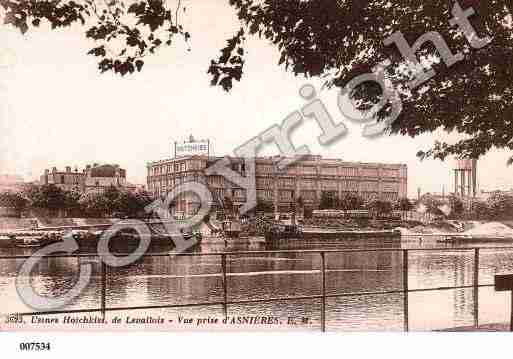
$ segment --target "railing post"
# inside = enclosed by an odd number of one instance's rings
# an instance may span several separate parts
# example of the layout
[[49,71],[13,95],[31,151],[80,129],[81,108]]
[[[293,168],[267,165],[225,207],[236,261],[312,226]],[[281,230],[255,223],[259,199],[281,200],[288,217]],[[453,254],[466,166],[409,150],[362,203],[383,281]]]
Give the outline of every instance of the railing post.
[[222,264],[222,268],[223,274],[222,272],[223,278],[222,276],[223,288],[223,308],[225,317],[226,319],[228,315],[227,308],[227,282],[226,263],[226,254],[222,254],[221,256]]
[[321,258],[321,291],[322,295],[321,308],[321,331],[324,332],[326,331],[326,275],[325,256],[325,252],[320,252]]
[[513,274],[507,274],[497,275],[496,273],[494,280],[494,286],[496,291],[509,291],[510,293],[511,306],[510,309],[510,331],[512,331],[513,333]]
[[513,289],[511,292],[510,290],[511,296],[511,303],[510,320],[510,332],[513,332]]
[[100,257],[101,269],[101,311],[103,318],[105,318],[106,312],[106,285],[107,267],[103,260]]
[[474,259],[473,282],[473,288],[474,318],[474,327],[478,329],[479,323],[479,298],[478,294],[479,276],[479,257],[480,255],[479,248],[475,248],[474,251]]
[[408,251],[407,249],[403,249],[403,293],[404,315],[404,331],[407,332],[409,331],[409,319],[408,296]]

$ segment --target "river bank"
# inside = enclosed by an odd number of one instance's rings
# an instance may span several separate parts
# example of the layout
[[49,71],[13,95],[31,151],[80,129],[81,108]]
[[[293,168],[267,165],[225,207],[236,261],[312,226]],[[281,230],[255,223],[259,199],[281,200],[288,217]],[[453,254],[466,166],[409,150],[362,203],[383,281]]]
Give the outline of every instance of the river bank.
[[[463,221],[441,221],[428,224],[412,221],[399,221],[340,219],[317,221],[309,219],[302,226],[304,240],[318,242],[354,242],[359,239],[373,238],[375,240],[391,240],[406,243],[415,243],[422,242],[426,244],[441,242],[464,244],[493,242],[508,243],[513,242],[513,225],[508,222]],[[97,238],[101,232],[121,219],[75,218],[59,218],[39,220],[38,222],[47,225],[36,230],[25,229],[26,224],[35,222],[24,219],[17,220],[0,218],[0,228],[5,228],[6,224],[21,224],[24,228],[14,228],[10,230],[0,230],[0,247],[15,247],[15,238],[36,238],[44,235],[52,237],[68,233],[76,226],[89,227],[83,231],[75,231],[97,235],[81,236],[76,238],[81,248],[88,249],[94,249],[98,242]],[[221,244],[231,242],[241,244],[265,243],[264,235],[254,234],[244,234],[239,238],[231,239],[225,238],[211,231],[211,227],[204,224],[197,229],[202,233],[204,243]],[[137,248],[140,240],[133,238],[129,240],[113,240],[111,244],[114,248],[124,251]],[[164,248],[170,251],[175,247],[167,240],[161,240],[152,236],[152,247]]]
[[473,221],[444,221],[438,225],[432,224],[425,226],[417,226],[410,228],[401,227],[397,228],[404,240],[433,241],[437,241],[445,243],[479,243],[483,242],[494,243],[513,243],[513,229],[509,223],[497,222]]

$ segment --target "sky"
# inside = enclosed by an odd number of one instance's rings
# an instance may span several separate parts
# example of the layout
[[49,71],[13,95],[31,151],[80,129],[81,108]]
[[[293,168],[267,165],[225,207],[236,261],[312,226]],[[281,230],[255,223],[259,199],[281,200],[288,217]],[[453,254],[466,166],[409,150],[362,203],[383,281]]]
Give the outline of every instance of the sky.
[[[250,37],[246,46],[247,54],[243,79],[228,93],[217,87],[211,87],[207,70],[211,59],[217,58],[220,50],[240,26],[233,10],[227,3],[216,0],[194,0],[182,17],[185,27],[192,35],[189,46],[178,42],[147,59],[143,72],[123,77],[112,74],[99,74],[94,57],[86,55],[93,43],[84,36],[84,29],[78,26],[53,32],[44,27],[23,35],[11,27],[0,25],[0,173],[18,174],[28,181],[38,179],[45,168],[72,166],[80,169],[91,163],[116,163],[125,168],[130,182],[141,184],[146,182],[146,163],[172,157],[171,144],[189,137],[210,139],[214,155],[233,154],[233,150],[274,124],[280,124],[291,113],[307,104],[297,93],[304,84],[313,84],[335,121],[346,123],[349,135],[328,146],[321,146],[316,139],[322,133],[314,120],[305,120],[291,136],[295,146],[308,145],[311,153],[330,158],[341,158],[346,161],[404,163],[408,165],[408,196],[416,197],[419,186],[422,192],[449,192],[453,190],[452,161],[418,160],[416,151],[428,149],[437,138],[453,140],[457,137],[438,132],[413,139],[400,136],[387,136],[371,140],[361,136],[361,125],[345,120],[337,106],[338,89],[320,90],[321,80],[294,76],[278,65],[279,53],[265,40]],[[493,150],[478,162],[479,190],[510,189],[513,167],[506,167],[509,152]],[[277,148],[269,145],[259,155],[277,154]]]

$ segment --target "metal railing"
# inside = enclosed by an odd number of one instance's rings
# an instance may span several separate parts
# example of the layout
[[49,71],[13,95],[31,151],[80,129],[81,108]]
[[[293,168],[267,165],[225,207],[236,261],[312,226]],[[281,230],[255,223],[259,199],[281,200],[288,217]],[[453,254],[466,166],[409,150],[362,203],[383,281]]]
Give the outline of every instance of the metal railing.
[[[473,313],[475,329],[479,326],[479,304],[478,289],[485,287],[494,287],[494,284],[479,284],[479,259],[481,250],[513,250],[512,246],[498,246],[496,247],[449,248],[419,248],[409,249],[387,248],[350,249],[301,250],[234,251],[230,252],[194,253],[150,253],[142,254],[141,258],[150,257],[219,256],[221,262],[223,295],[222,301],[203,302],[180,304],[115,307],[106,307],[108,267],[102,260],[100,274],[101,278],[100,303],[100,308],[60,310],[41,312],[35,312],[15,313],[22,316],[100,312],[104,317],[106,312],[117,311],[144,310],[207,306],[222,306],[225,317],[227,317],[229,305],[305,300],[321,300],[320,324],[322,332],[326,331],[326,299],[348,297],[376,295],[403,294],[404,321],[403,326],[404,331],[409,331],[409,318],[408,297],[409,293],[462,289],[473,289],[473,302],[474,308]],[[238,300],[228,300],[227,257],[254,254],[264,255],[279,254],[318,254],[320,258],[320,266],[318,270],[321,277],[319,294],[315,295],[290,296],[284,297]],[[326,254],[341,253],[370,253],[373,252],[402,252],[402,288],[390,290],[358,292],[350,292],[326,294],[326,281],[327,277]],[[473,252],[473,276],[472,285],[448,286],[410,289],[408,284],[409,252]],[[65,258],[100,257],[98,253],[88,254],[62,254],[38,256],[42,258]],[[33,257],[29,255],[16,255],[12,256],[0,256],[0,260],[25,259]],[[117,253],[122,255],[127,253]]]

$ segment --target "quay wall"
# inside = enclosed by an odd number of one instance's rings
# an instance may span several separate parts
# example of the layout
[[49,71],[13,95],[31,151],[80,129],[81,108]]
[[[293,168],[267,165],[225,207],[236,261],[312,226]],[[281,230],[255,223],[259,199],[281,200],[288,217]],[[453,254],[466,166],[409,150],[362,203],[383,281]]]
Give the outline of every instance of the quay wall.
[[119,219],[91,218],[47,218],[43,217],[31,218],[20,218],[0,217],[0,231],[21,230],[28,230],[32,229],[37,221],[37,228],[68,226],[78,226],[102,224],[112,224],[120,220]]

